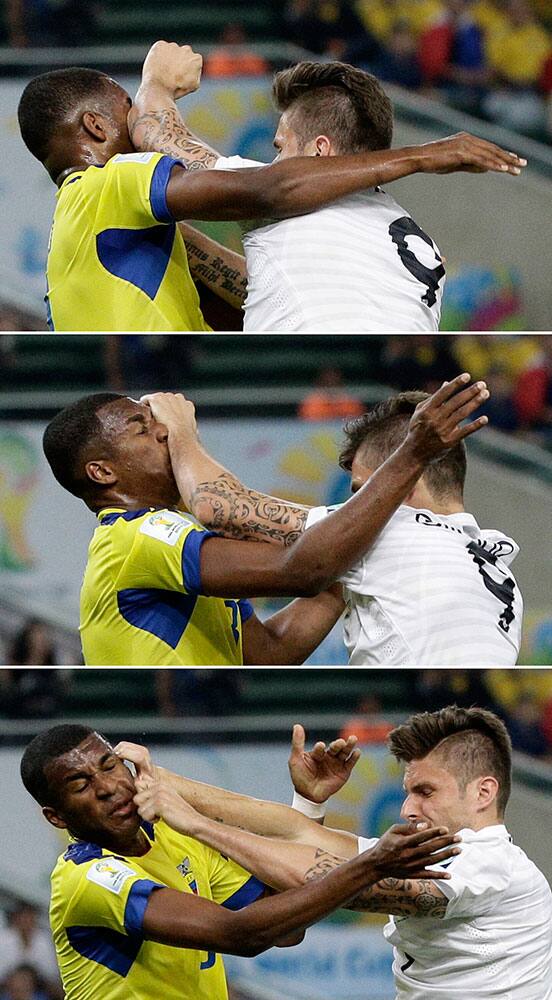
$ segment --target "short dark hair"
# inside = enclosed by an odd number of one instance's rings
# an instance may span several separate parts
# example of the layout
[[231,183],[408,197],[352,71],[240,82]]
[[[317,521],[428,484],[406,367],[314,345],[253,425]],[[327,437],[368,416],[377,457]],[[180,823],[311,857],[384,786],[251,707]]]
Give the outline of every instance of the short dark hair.
[[342,62],[317,63],[313,62],[302,62],[276,74],[273,83],[273,97],[281,113],[293,106],[293,127],[302,144],[321,133],[326,133],[341,154],[390,148],[392,142],[393,128],[393,107],[380,82],[371,74]]
[[44,772],[45,766],[51,761],[75,748],[88,736],[95,731],[90,727],[78,724],[63,724],[51,728],[33,738],[26,748],[22,757],[20,767],[21,778],[26,789],[41,806],[54,806],[56,802],[56,791],[50,788]]
[[43,447],[44,453],[55,477],[62,486],[75,496],[85,499],[89,494],[92,484],[80,466],[84,449],[96,441],[99,445],[102,441],[102,428],[96,413],[108,403],[124,397],[120,394],[107,392],[89,395],[61,410],[48,424],[43,435]]
[[[411,417],[419,403],[429,398],[429,394],[417,391],[407,391],[378,403],[367,412],[347,422],[344,426],[345,441],[339,457],[339,465],[347,471],[351,470],[352,462],[360,447],[366,446],[370,454],[379,463],[385,461],[405,439]],[[462,496],[465,482],[467,462],[465,444],[461,441],[427,466],[424,472],[425,482],[439,500],[450,496]]]
[[453,705],[431,713],[427,712],[414,715],[404,724],[391,731],[387,741],[390,752],[400,761],[408,762],[425,758],[429,753],[437,749],[444,762],[457,778],[459,786],[463,791],[468,783],[478,777],[486,775],[493,775],[499,783],[497,802],[499,814],[503,815],[511,793],[512,749],[511,740],[505,725],[495,714],[485,709],[475,708],[463,708]]
[[31,80],[22,93],[18,108],[18,120],[23,140],[29,151],[43,164],[49,155],[51,141],[73,107],[82,101],[88,99],[94,102],[105,96],[105,84],[109,78],[106,74],[92,69],[73,67],[55,70],[40,75]]

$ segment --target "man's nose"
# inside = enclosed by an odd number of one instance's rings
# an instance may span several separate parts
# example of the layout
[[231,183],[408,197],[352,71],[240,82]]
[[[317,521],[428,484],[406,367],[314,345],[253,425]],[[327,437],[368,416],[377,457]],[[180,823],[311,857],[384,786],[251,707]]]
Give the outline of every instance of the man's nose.
[[116,791],[118,782],[114,774],[110,771],[106,772],[98,772],[94,777],[94,785],[97,797],[100,798],[108,798]]
[[418,814],[417,813],[412,800],[410,796],[404,800],[401,808],[400,815],[401,819],[406,820],[411,820],[416,818]]

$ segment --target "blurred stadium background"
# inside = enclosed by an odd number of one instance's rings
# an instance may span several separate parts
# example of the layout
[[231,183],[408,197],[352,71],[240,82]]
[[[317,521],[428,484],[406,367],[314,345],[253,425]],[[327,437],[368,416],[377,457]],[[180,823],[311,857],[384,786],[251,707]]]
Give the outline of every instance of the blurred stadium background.
[[[119,78],[132,94],[136,91],[140,66],[149,45],[160,36],[195,45],[205,55],[205,76],[200,92],[186,99],[183,108],[190,126],[221,151],[269,161],[273,158],[272,137],[276,118],[270,99],[271,72],[304,58],[339,58],[372,70],[384,80],[396,105],[396,145],[419,142],[467,129],[527,156],[530,165],[521,178],[479,177],[407,178],[393,185],[393,193],[437,241],[446,258],[449,276],[444,301],[443,330],[549,330],[552,296],[546,268],[552,204],[552,8],[549,0],[283,0],[187,2],[163,0],[147,3],[128,0],[6,0],[0,9],[4,45],[0,44],[0,200],[4,233],[0,254],[0,330],[44,329],[44,264],[55,191],[44,170],[31,158],[19,138],[15,114],[19,95],[29,78],[50,68],[77,64],[100,68]],[[238,227],[209,226],[214,235],[239,249]]]
[[[183,391],[197,404],[202,439],[209,450],[253,488],[311,505],[340,502],[349,495],[348,477],[336,466],[343,419],[398,389],[415,388],[431,390],[463,369],[488,380],[493,396],[486,409],[492,426],[471,440],[467,506],[485,527],[496,527],[511,534],[522,547],[514,568],[525,598],[525,625],[521,664],[552,664],[552,538],[549,530],[552,469],[552,335],[435,336],[302,336],[121,336],[20,334],[0,338],[3,355],[0,379],[0,662],[23,665],[79,664],[81,652],[77,633],[79,588],[94,520],[87,508],[56,485],[42,455],[41,436],[46,422],[60,407],[88,393],[108,388],[138,396],[145,391],[165,388]],[[339,624],[308,662],[323,665],[347,663]],[[50,638],[46,643],[41,626],[29,626],[29,618],[46,622]],[[271,601],[256,602],[261,616],[274,609]]]
[[[0,995],[6,1000],[61,1000],[51,956],[46,916],[50,870],[65,844],[60,834],[45,823],[38,808],[21,786],[18,763],[24,746],[33,735],[59,721],[84,721],[115,741],[124,738],[148,744],[158,762],[188,776],[237,791],[289,803],[291,796],[286,766],[291,725],[300,720],[307,728],[309,743],[355,732],[363,742],[363,754],[347,786],[331,802],[327,823],[368,836],[378,835],[398,818],[402,795],[400,770],[385,752],[384,736],[412,711],[437,709],[453,702],[463,705],[477,704],[497,711],[508,723],[515,749],[514,789],[506,820],[512,836],[552,881],[552,863],[548,846],[552,807],[552,671],[535,670],[495,671],[333,670],[63,670],[0,671],[0,780],[4,805],[0,883]],[[296,950],[273,949],[253,960],[229,958],[226,963],[234,1000],[322,1000],[366,1000],[393,1000],[390,950],[382,938],[383,918],[342,911],[308,932],[305,942]],[[10,975],[21,963],[34,967],[35,971]],[[37,978],[45,992],[37,992]]]

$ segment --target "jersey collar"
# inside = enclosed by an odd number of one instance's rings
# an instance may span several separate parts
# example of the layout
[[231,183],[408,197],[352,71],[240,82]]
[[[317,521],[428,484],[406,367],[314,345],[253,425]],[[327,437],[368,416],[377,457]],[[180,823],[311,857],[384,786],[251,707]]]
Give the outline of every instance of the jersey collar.
[[97,517],[101,525],[111,525],[120,518],[126,521],[130,521],[142,516],[147,513],[154,510],[156,508],[147,507],[137,510],[127,510],[123,508],[112,507],[114,508],[104,508],[98,512]]

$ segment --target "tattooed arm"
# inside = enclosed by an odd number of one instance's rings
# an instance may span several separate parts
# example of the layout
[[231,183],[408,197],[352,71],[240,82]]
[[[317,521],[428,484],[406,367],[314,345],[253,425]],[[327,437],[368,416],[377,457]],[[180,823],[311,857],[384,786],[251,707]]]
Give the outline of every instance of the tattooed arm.
[[205,526],[228,538],[238,538],[289,546],[299,538],[304,529],[309,508],[272,497],[247,487],[205,451],[198,438],[193,403],[180,396],[164,393],[157,393],[143,398],[151,407],[156,418],[162,421],[177,422],[182,447],[183,461],[176,463],[175,473],[183,505]]
[[189,47],[158,40],[151,48],[145,60],[142,72],[142,81],[129,115],[128,123],[130,138],[137,150],[162,152],[182,160],[190,171],[214,167],[220,154],[191,132],[183,120],[175,104],[175,100],[197,90],[199,86],[203,58]]
[[247,277],[244,257],[238,253],[229,249],[186,223],[179,223],[179,227],[184,238],[192,277],[203,284],[218,296],[237,309],[242,308],[247,292]]

